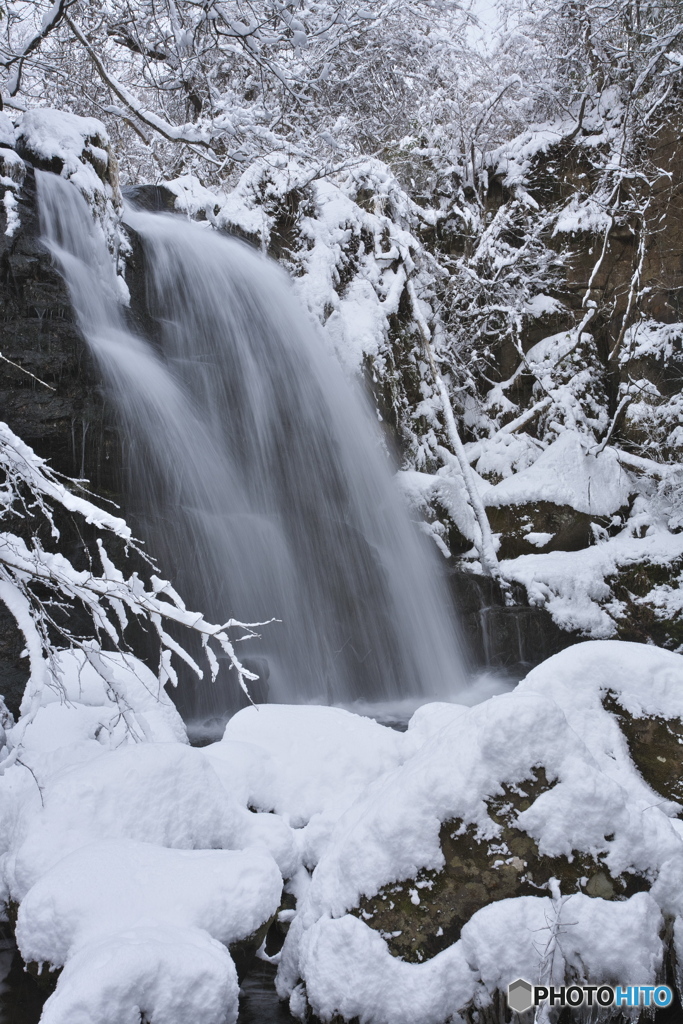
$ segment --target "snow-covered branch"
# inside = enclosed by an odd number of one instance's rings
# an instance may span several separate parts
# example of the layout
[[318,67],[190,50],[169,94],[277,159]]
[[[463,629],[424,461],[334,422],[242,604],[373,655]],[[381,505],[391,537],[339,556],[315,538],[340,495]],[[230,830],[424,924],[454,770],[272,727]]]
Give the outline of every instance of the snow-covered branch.
[[[24,637],[31,671],[21,711],[23,726],[15,736],[15,745],[0,762],[0,773],[17,759],[22,732],[36,713],[45,687],[60,690],[59,673],[52,670],[58,649],[79,648],[104,681],[125,722],[128,711],[124,698],[116,692],[116,680],[108,667],[106,652],[125,648],[125,633],[130,618],[153,628],[159,646],[158,685],[178,683],[174,658],[182,661],[201,679],[205,671],[168,630],[170,624],[200,638],[212,681],[220,668],[215,651],[222,651],[248,696],[247,682],[258,677],[240,663],[234,643],[256,635],[254,630],[265,623],[244,623],[234,619],[218,624],[207,621],[202,614],[188,609],[170,584],[152,573],[148,583],[135,571],[126,577],[110,557],[101,537],[96,538],[100,568],[77,569],[63,554],[46,550],[38,535],[45,522],[53,539],[59,539],[58,513],[69,512],[105,534],[115,535],[153,567],[151,560],[143,554],[123,520],[97,507],[89,498],[72,492],[80,483],[60,477],[4,424],[0,424],[0,466],[5,473],[0,495],[0,520],[14,528],[0,533],[0,600],[9,609]],[[86,615],[92,627],[85,635],[75,632],[70,613],[77,608]],[[137,727],[131,718],[129,728],[134,735]],[[29,542],[20,533],[30,534]]]

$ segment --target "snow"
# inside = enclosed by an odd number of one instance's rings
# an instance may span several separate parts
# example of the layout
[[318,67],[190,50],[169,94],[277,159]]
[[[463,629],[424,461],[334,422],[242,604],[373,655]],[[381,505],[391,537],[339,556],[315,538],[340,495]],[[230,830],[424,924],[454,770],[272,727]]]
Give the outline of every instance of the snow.
[[[324,1021],[336,1014],[374,1024],[436,1024],[467,1019],[453,1014],[470,1006],[483,1009],[491,1005],[494,991],[506,991],[508,983],[522,976],[539,984],[539,950],[549,944],[549,923],[555,917],[556,907],[550,898],[521,897],[483,907],[463,929],[461,940],[423,964],[406,963],[391,956],[382,937],[355,917],[321,918],[302,939],[300,967],[306,980],[306,994],[315,1013]],[[542,980],[562,983],[565,973],[585,979],[586,983],[623,983],[624,978],[639,978],[643,984],[654,983],[662,960],[662,943],[657,931],[662,926],[662,914],[652,898],[642,892],[623,903],[611,903],[577,894],[565,903],[560,921],[567,920],[553,958],[552,976]]]
[[[337,821],[367,785],[395,767],[401,759],[401,736],[392,729],[339,708],[308,706],[260,705],[242,710],[229,721],[222,741],[204,749],[209,757],[232,756],[242,793],[247,792],[249,805],[264,811],[273,811],[297,830],[297,841],[303,863],[313,868]],[[248,743],[247,758],[241,752]]]
[[214,220],[215,214],[220,206],[222,197],[218,197],[215,193],[204,187],[198,179],[193,174],[186,174],[164,183],[164,187],[174,194],[176,198],[175,203],[176,210],[185,214],[189,217],[194,218],[201,213],[210,221]]
[[[207,217],[220,229],[246,235],[267,250],[273,240],[278,204],[293,195],[299,205],[295,219],[296,242],[291,252],[288,247],[282,256],[293,271],[293,285],[302,303],[320,326],[350,377],[360,373],[367,358],[382,360],[389,333],[389,318],[397,312],[408,271],[414,269],[411,254],[422,250],[412,231],[419,222],[432,222],[436,211],[419,209],[409,198],[386,165],[375,159],[364,160],[351,169],[330,176],[312,174],[309,166],[277,154],[253,162],[229,195],[212,196],[220,208],[215,215],[208,212],[209,200],[178,198],[188,210],[207,207]],[[373,193],[372,213],[358,202],[361,189]],[[194,185],[186,190],[203,197],[204,193]],[[178,181],[186,182],[185,177],[171,184],[177,195]]]
[[541,293],[532,297],[529,301],[524,304],[524,311],[530,316],[534,318],[540,318],[544,316],[548,316],[558,312],[562,312],[566,309],[559,300],[545,294]]
[[524,540],[536,547],[540,548],[546,546],[552,540],[555,535],[554,533],[538,532],[531,531],[524,534]]
[[8,149],[0,148],[0,183],[10,190],[17,191],[23,182],[26,175],[26,165],[22,158],[12,149]]
[[681,344],[683,340],[683,323],[677,323],[665,324],[645,318],[632,326],[625,332],[624,339],[619,355],[620,365],[625,365],[632,360],[652,358],[662,362],[667,363],[681,353]]
[[18,211],[18,203],[11,190],[6,189],[3,199],[3,204],[5,208],[6,218],[6,222],[5,235],[12,238],[20,226],[21,221]]
[[8,147],[13,150],[16,140],[16,133],[14,124],[8,116],[4,113],[0,113],[0,146]]
[[[337,919],[322,917],[303,937],[299,967],[306,980],[306,995],[316,1015],[323,1020],[330,1020],[336,1013],[348,1020],[357,1019],[375,1024],[440,1024],[450,1018],[455,1009],[469,1002],[474,982],[474,975],[460,946],[456,945],[423,964],[407,964],[391,956],[381,936],[354,917],[347,916]],[[289,1007],[296,1009],[296,1002]]]
[[478,475],[493,482],[504,479],[529,468],[538,458],[543,451],[543,446],[535,439],[524,433],[501,433],[495,437],[481,442],[471,443],[466,449],[471,462],[476,450],[481,452],[476,461],[476,467]]
[[237,851],[217,849],[180,850],[127,840],[93,842],[74,851],[41,876],[22,901],[17,921],[16,938],[25,960],[62,966],[76,950],[139,927],[202,929],[224,946],[249,937],[278,910],[283,879],[273,860],[265,851],[253,848]]
[[610,230],[613,224],[613,217],[605,211],[604,207],[591,198],[580,199],[574,195],[566,207],[558,214],[555,224],[553,234],[583,232],[604,233]]
[[634,489],[630,476],[622,467],[615,452],[608,448],[598,454],[586,450],[579,435],[572,431],[564,431],[536,460],[530,467],[510,476],[497,484],[483,488],[482,497],[487,506],[499,507],[504,505],[543,501],[570,506],[578,511],[600,516],[612,514],[625,505]]
[[234,965],[226,948],[197,929],[162,927],[135,928],[79,950],[69,959],[60,976],[57,988],[46,1002],[40,1024],[138,1024],[142,1010],[148,1020],[162,1020],[167,1024],[185,1024],[189,1021],[201,1021],[207,1024],[233,1024],[237,1015],[238,984]]
[[[185,736],[177,731],[177,713],[165,702],[159,705],[157,728],[165,727],[165,742],[130,743],[124,733],[112,750],[91,735],[108,708],[102,681],[78,660],[80,652],[63,652],[61,670],[66,699],[47,696],[25,734],[21,760],[0,777],[1,893],[20,904],[16,935],[23,959],[65,968],[41,1019],[56,1024],[137,1022],[141,1008],[150,1019],[179,1024],[201,1019],[223,1024],[236,1019],[238,989],[234,965],[225,946],[250,936],[278,910],[282,886],[281,864],[288,873],[297,868],[290,828],[276,815],[251,813],[232,793],[229,777],[217,775],[208,756],[187,746]],[[133,713],[142,714],[137,698],[152,724],[154,696],[145,688],[159,685],[148,670],[136,672],[118,656],[113,667],[127,687]]]
[[[43,803],[41,813],[25,822],[25,836],[7,864],[6,876],[15,899],[19,900],[47,869],[84,843],[107,838],[125,838],[183,849],[233,847],[239,838],[243,818],[242,810],[224,789],[208,760],[197,750],[175,743],[140,743],[100,753],[92,759],[57,772],[41,782]],[[40,759],[27,758],[26,763],[37,768],[40,776]]]
[[373,779],[398,764],[400,736],[393,730],[339,708],[314,706],[260,705],[242,710],[228,722],[223,739],[217,747],[234,742],[248,743],[261,748],[261,756],[272,761],[271,796],[265,799],[254,787],[250,799],[262,802],[263,809],[288,814],[293,827],[301,828],[331,804],[346,805]]
[[[59,651],[50,667],[59,686],[43,688],[39,696],[41,710],[26,731],[25,745],[42,750],[71,745],[72,739],[64,739],[70,721],[77,730],[82,722],[88,734],[103,728],[109,745],[113,748],[128,741],[128,733],[120,712],[120,703],[131,709],[134,716],[145,724],[141,728],[153,742],[187,742],[185,727],[169,696],[146,665],[132,656],[117,652],[104,652],[100,654],[110,671],[111,683],[107,684],[81,650]],[[27,707],[32,703],[33,694],[29,688],[26,695]],[[53,726],[57,721],[61,722],[59,728]]]
[[400,471],[397,475],[397,481],[410,507],[422,516],[427,512],[432,502],[437,501],[444,507],[462,534],[468,539],[474,541],[476,531],[474,515],[468,501],[465,487],[461,476],[452,465],[439,468],[435,475],[413,470]]
[[503,183],[509,187],[521,187],[527,180],[530,171],[538,157],[559,143],[573,126],[573,122],[564,121],[553,124],[532,126],[514,139],[487,155],[486,163],[493,173],[502,176]]
[[[601,702],[608,690],[630,714],[683,719],[683,658],[646,645],[601,641],[575,645],[536,668],[512,691],[471,706],[455,703],[426,704],[416,710],[404,734],[337,707],[269,705],[246,708],[228,722],[223,740],[200,750],[189,748],[179,737],[107,748],[85,730],[107,709],[106,688],[71,651],[60,658],[65,700],[47,696],[26,734],[25,765],[15,764],[0,781],[0,863],[7,895],[20,904],[16,938],[25,960],[64,968],[44,1011],[43,1024],[135,1024],[137,1013],[172,1024],[200,1019],[223,1024],[237,1018],[237,980],[227,946],[252,934],[279,909],[283,875],[298,898],[279,968],[278,989],[301,1017],[307,1003],[323,1021],[337,1014],[372,1024],[443,1024],[472,1008],[483,1008],[517,976],[560,984],[566,976],[592,983],[654,983],[661,969],[663,916],[683,920],[683,835],[674,818],[680,807],[654,793],[632,763],[624,736]],[[631,870],[649,879],[652,889],[615,902],[559,890],[490,903],[466,922],[458,941],[424,963],[408,963],[392,956],[382,935],[348,911],[388,882],[414,878],[419,868],[441,868],[440,823],[457,819],[493,839],[499,828],[488,812],[487,799],[530,777],[541,766],[551,784],[516,819],[546,857],[571,857],[578,851],[598,858],[615,877]],[[127,680],[133,710],[155,697],[144,687],[157,682],[122,662],[115,667]]]

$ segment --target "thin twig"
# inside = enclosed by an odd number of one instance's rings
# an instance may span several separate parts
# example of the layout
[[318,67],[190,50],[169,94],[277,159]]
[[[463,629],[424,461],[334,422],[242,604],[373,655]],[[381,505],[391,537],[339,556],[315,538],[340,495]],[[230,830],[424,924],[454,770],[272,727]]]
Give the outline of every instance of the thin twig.
[[28,375],[50,390],[56,393],[56,388],[48,384],[34,374],[2,354],[0,352],[0,359],[1,359],[15,368]]

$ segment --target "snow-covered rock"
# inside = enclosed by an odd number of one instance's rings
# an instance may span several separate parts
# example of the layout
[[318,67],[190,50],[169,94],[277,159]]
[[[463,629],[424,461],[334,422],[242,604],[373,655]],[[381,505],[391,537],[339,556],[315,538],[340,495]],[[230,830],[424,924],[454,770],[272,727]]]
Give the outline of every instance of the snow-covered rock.
[[17,144],[21,155],[38,167],[55,172],[71,179],[90,198],[104,191],[104,185],[109,185],[111,197],[120,201],[116,160],[111,150],[107,131],[101,121],[91,117],[81,117],[65,111],[48,108],[40,108],[27,111],[23,116],[16,134]]
[[[68,965],[44,1011],[46,1021],[126,1020],[132,1003],[151,1020],[157,1019],[184,1024],[189,1020],[232,1020],[237,1014],[237,988],[235,968],[222,948],[249,937],[272,918],[280,902],[281,876],[272,858],[262,850],[177,850],[124,839],[86,844],[56,863],[30,890],[19,908],[16,930],[17,944],[25,960],[58,966]],[[104,986],[95,984],[86,974],[105,952],[115,960],[104,972]],[[163,989],[152,981],[157,973],[168,979],[180,968],[180,976]],[[185,965],[178,965],[180,949],[193,949]],[[132,970],[133,953],[137,952],[138,965]],[[103,994],[108,1004],[102,1017]]]
[[[252,954],[280,905],[283,876],[288,879],[289,907],[278,927],[289,927],[279,967],[278,990],[299,1017],[310,1007],[321,1020],[360,1018],[368,1024],[441,1024],[480,1009],[492,1015],[508,983],[520,976],[539,983],[650,984],[662,981],[664,961],[683,931],[683,830],[678,819],[683,795],[683,658],[649,646],[605,641],[578,644],[535,669],[514,691],[475,704],[433,703],[418,708],[404,734],[338,708],[266,705],[242,710],[229,722],[223,740],[198,751],[179,741],[125,744],[112,750],[69,731],[68,719],[53,721],[74,739],[71,760],[63,747],[37,743],[0,779],[1,857],[6,899],[19,905],[16,935],[24,959],[63,969],[42,1018],[48,1024],[120,1024],[138,1013],[173,1024],[233,1021],[237,1011],[237,980],[230,950],[251,943]],[[102,693],[96,681],[63,674],[84,715],[102,711]],[[68,708],[52,699],[40,712]]]
[[683,739],[683,659],[673,653],[633,644],[600,642],[577,645],[539,666],[510,694],[494,697],[475,707],[427,706],[415,715],[405,739],[407,757],[401,766],[370,784],[339,821],[320,859],[284,946],[278,988],[299,1014],[306,999],[323,1021],[338,1015],[386,1024],[412,1020],[443,1022],[456,1011],[490,1006],[497,993],[519,976],[539,982],[551,972],[554,983],[565,977],[605,983],[660,978],[664,952],[661,935],[663,917],[679,917],[681,904],[677,880],[683,868],[683,842],[676,818],[681,806],[652,785],[659,780],[643,773],[647,762],[633,744],[625,719],[662,719],[673,733],[667,757]]
[[[184,724],[172,701],[159,681],[145,664],[133,656],[117,652],[104,652],[102,656],[111,677],[111,682],[107,684],[81,650],[66,650],[58,652],[51,666],[54,685],[43,688],[40,694],[41,709],[26,731],[25,746],[42,751],[74,746],[77,742],[92,738],[111,748],[126,742],[128,737],[127,727],[121,716],[122,707],[130,712],[142,735],[152,742],[188,742]],[[33,694],[30,688],[25,697],[26,706],[30,706]]]

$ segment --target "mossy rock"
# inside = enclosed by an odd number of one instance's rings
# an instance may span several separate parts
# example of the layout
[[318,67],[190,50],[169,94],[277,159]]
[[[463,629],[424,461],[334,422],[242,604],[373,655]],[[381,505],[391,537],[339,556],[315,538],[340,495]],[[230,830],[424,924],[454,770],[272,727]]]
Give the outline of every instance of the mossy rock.
[[605,709],[615,717],[626,739],[632,760],[646,782],[659,794],[669,800],[683,804],[683,722],[679,719],[667,719],[657,716],[635,717],[621,706],[615,693],[609,692],[602,701]]
[[550,878],[558,879],[563,893],[582,892],[590,896],[609,900],[622,899],[648,888],[646,880],[633,875],[613,878],[604,864],[576,851],[572,858],[542,856],[533,838],[515,825],[517,815],[528,808],[540,794],[552,788],[543,768],[538,767],[531,777],[516,785],[504,785],[503,793],[487,800],[490,817],[501,827],[496,839],[481,839],[474,827],[457,820],[444,821],[440,831],[440,841],[446,865],[440,870],[421,870],[415,878],[384,886],[375,896],[363,898],[353,913],[383,935],[392,954],[409,962],[423,962],[457,941],[464,926],[479,909],[499,900],[528,895],[545,896]]

